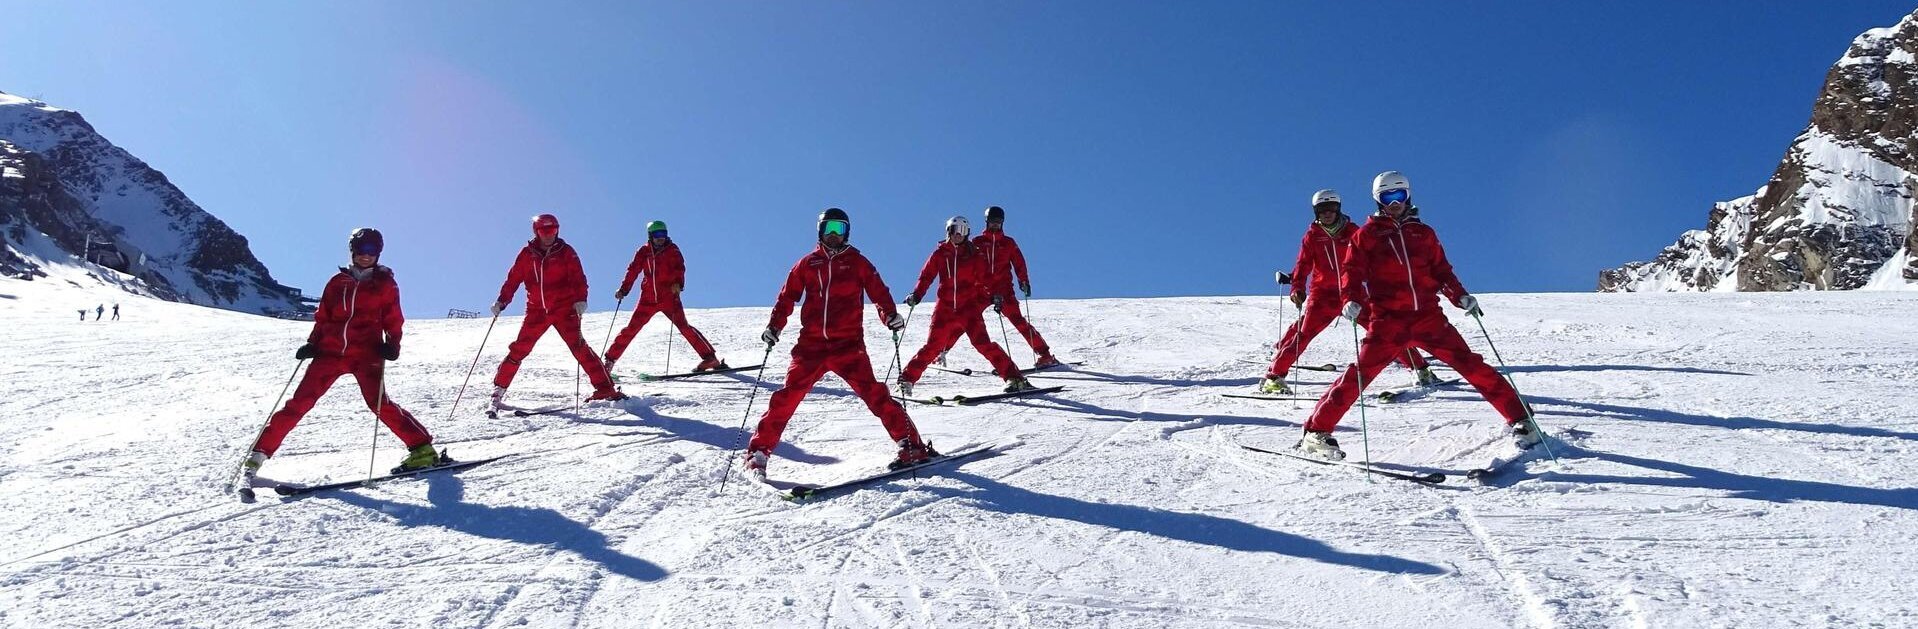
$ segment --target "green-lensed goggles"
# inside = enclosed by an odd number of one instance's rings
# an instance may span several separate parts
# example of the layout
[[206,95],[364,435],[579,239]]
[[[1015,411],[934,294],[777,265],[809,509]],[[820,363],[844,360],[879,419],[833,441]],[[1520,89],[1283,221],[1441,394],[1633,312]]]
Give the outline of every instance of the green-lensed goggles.
[[841,220],[826,220],[822,226],[822,235],[829,234],[835,234],[843,237],[847,235],[849,231],[849,222]]

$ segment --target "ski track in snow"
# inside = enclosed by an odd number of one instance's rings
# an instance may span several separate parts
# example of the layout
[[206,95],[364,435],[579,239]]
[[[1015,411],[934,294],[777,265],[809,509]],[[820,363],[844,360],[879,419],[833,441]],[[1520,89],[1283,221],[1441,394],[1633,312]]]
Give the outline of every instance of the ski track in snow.
[[[753,373],[646,384],[637,372],[661,372],[670,326],[656,321],[636,340],[621,368],[631,400],[530,417],[483,418],[484,391],[517,318],[502,318],[456,413],[451,407],[487,321],[413,320],[387,389],[460,458],[516,455],[472,470],[282,501],[263,490],[260,504],[240,505],[221,487],[280,390],[308,325],[78,289],[58,279],[0,282],[11,364],[0,368],[0,626],[707,627],[968,627],[1897,626],[1918,624],[1902,549],[1918,538],[1918,491],[1908,481],[1918,429],[1917,297],[1892,293],[1762,294],[1485,295],[1486,322],[1561,460],[1533,459],[1480,487],[1462,476],[1506,447],[1494,412],[1466,385],[1367,407],[1373,458],[1386,468],[1444,470],[1451,480],[1433,488],[1241,450],[1234,443],[1287,448],[1313,405],[1220,398],[1257,382],[1276,336],[1278,297],[1039,301],[1035,321],[1062,356],[1086,365],[1032,376],[1070,389],[1060,394],[970,407],[907,407],[934,444],[1017,442],[995,454],[804,504],[787,504],[737,479],[713,492],[746,437],[739,427]],[[875,418],[830,376],[800,408],[770,469],[776,481],[821,483],[879,469],[892,453]],[[261,476],[290,483],[363,477],[372,422],[348,376],[305,418]],[[574,364],[552,337],[527,360],[511,396],[525,405],[572,402]],[[751,363],[764,308],[691,311],[689,316],[734,363]],[[1300,364],[1349,363],[1349,330],[1336,326],[1318,337]],[[931,372],[919,384],[930,395],[995,390],[997,379]],[[123,322],[73,322],[73,303],[121,302]],[[383,470],[403,455],[392,435],[380,432],[375,464]],[[1293,384],[1315,395],[1337,374],[1297,372]],[[891,343],[869,325],[869,346],[884,373]],[[1360,442],[1356,408],[1339,433],[1356,460]],[[1473,320],[1454,319],[1470,343],[1491,358]],[[956,369],[985,364],[963,344],[950,355]],[[784,376],[785,345],[764,372],[771,385]],[[1400,387],[1410,375],[1394,367],[1375,388]],[[612,318],[601,311],[586,320],[595,340]],[[906,353],[925,339],[923,317],[906,336]],[[1031,350],[1015,339],[1009,351],[1029,363]]]

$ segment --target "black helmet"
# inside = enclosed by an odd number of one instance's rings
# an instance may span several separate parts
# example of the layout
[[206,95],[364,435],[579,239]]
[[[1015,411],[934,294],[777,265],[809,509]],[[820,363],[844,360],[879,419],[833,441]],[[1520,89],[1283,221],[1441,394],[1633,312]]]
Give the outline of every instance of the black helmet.
[[842,236],[846,242],[850,242],[850,220],[846,212],[839,208],[833,207],[825,210],[819,215],[817,227],[817,236],[821,241],[826,233],[828,221],[838,221],[845,224],[845,230]]
[[349,254],[355,255],[363,253],[378,256],[383,252],[383,235],[375,228],[361,227],[351,232],[349,240]]
[[987,223],[1000,222],[1004,222],[1005,218],[1005,212],[1000,206],[989,206],[985,211],[985,219]]

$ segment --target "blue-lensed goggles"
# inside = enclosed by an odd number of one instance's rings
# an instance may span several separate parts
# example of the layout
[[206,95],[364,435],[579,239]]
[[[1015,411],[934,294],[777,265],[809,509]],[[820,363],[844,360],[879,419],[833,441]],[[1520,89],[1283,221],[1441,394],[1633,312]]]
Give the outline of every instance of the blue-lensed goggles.
[[381,248],[379,244],[368,242],[357,244],[352,250],[355,255],[367,255],[378,256],[381,252]]
[[835,234],[843,237],[847,235],[849,231],[849,223],[841,220],[826,220],[822,226],[822,235],[827,234]]
[[1387,190],[1380,194],[1378,200],[1381,205],[1389,205],[1393,203],[1405,204],[1409,199],[1409,191],[1404,189]]
[[669,233],[665,230],[657,230],[655,231],[649,232],[649,238],[656,239],[667,238]]

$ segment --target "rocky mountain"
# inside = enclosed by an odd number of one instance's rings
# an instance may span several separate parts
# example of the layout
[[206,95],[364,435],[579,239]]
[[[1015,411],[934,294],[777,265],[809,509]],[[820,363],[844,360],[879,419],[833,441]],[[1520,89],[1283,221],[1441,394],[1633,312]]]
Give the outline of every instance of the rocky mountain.
[[297,289],[279,284],[250,250],[246,239],[189,199],[160,172],[99,135],[79,113],[0,92],[0,276],[28,280],[47,277],[48,265],[83,266],[91,278],[138,294],[246,312],[278,316],[303,316],[313,309]]
[[1872,29],[1859,36],[1828,73],[1806,129],[1794,141],[1767,184],[1748,196],[1713,205],[1705,229],[1688,231],[1653,259],[1600,272],[1598,290],[1616,292],[1669,291],[1755,291],[1881,289],[1918,289],[1918,199],[1918,11],[1891,27]]

